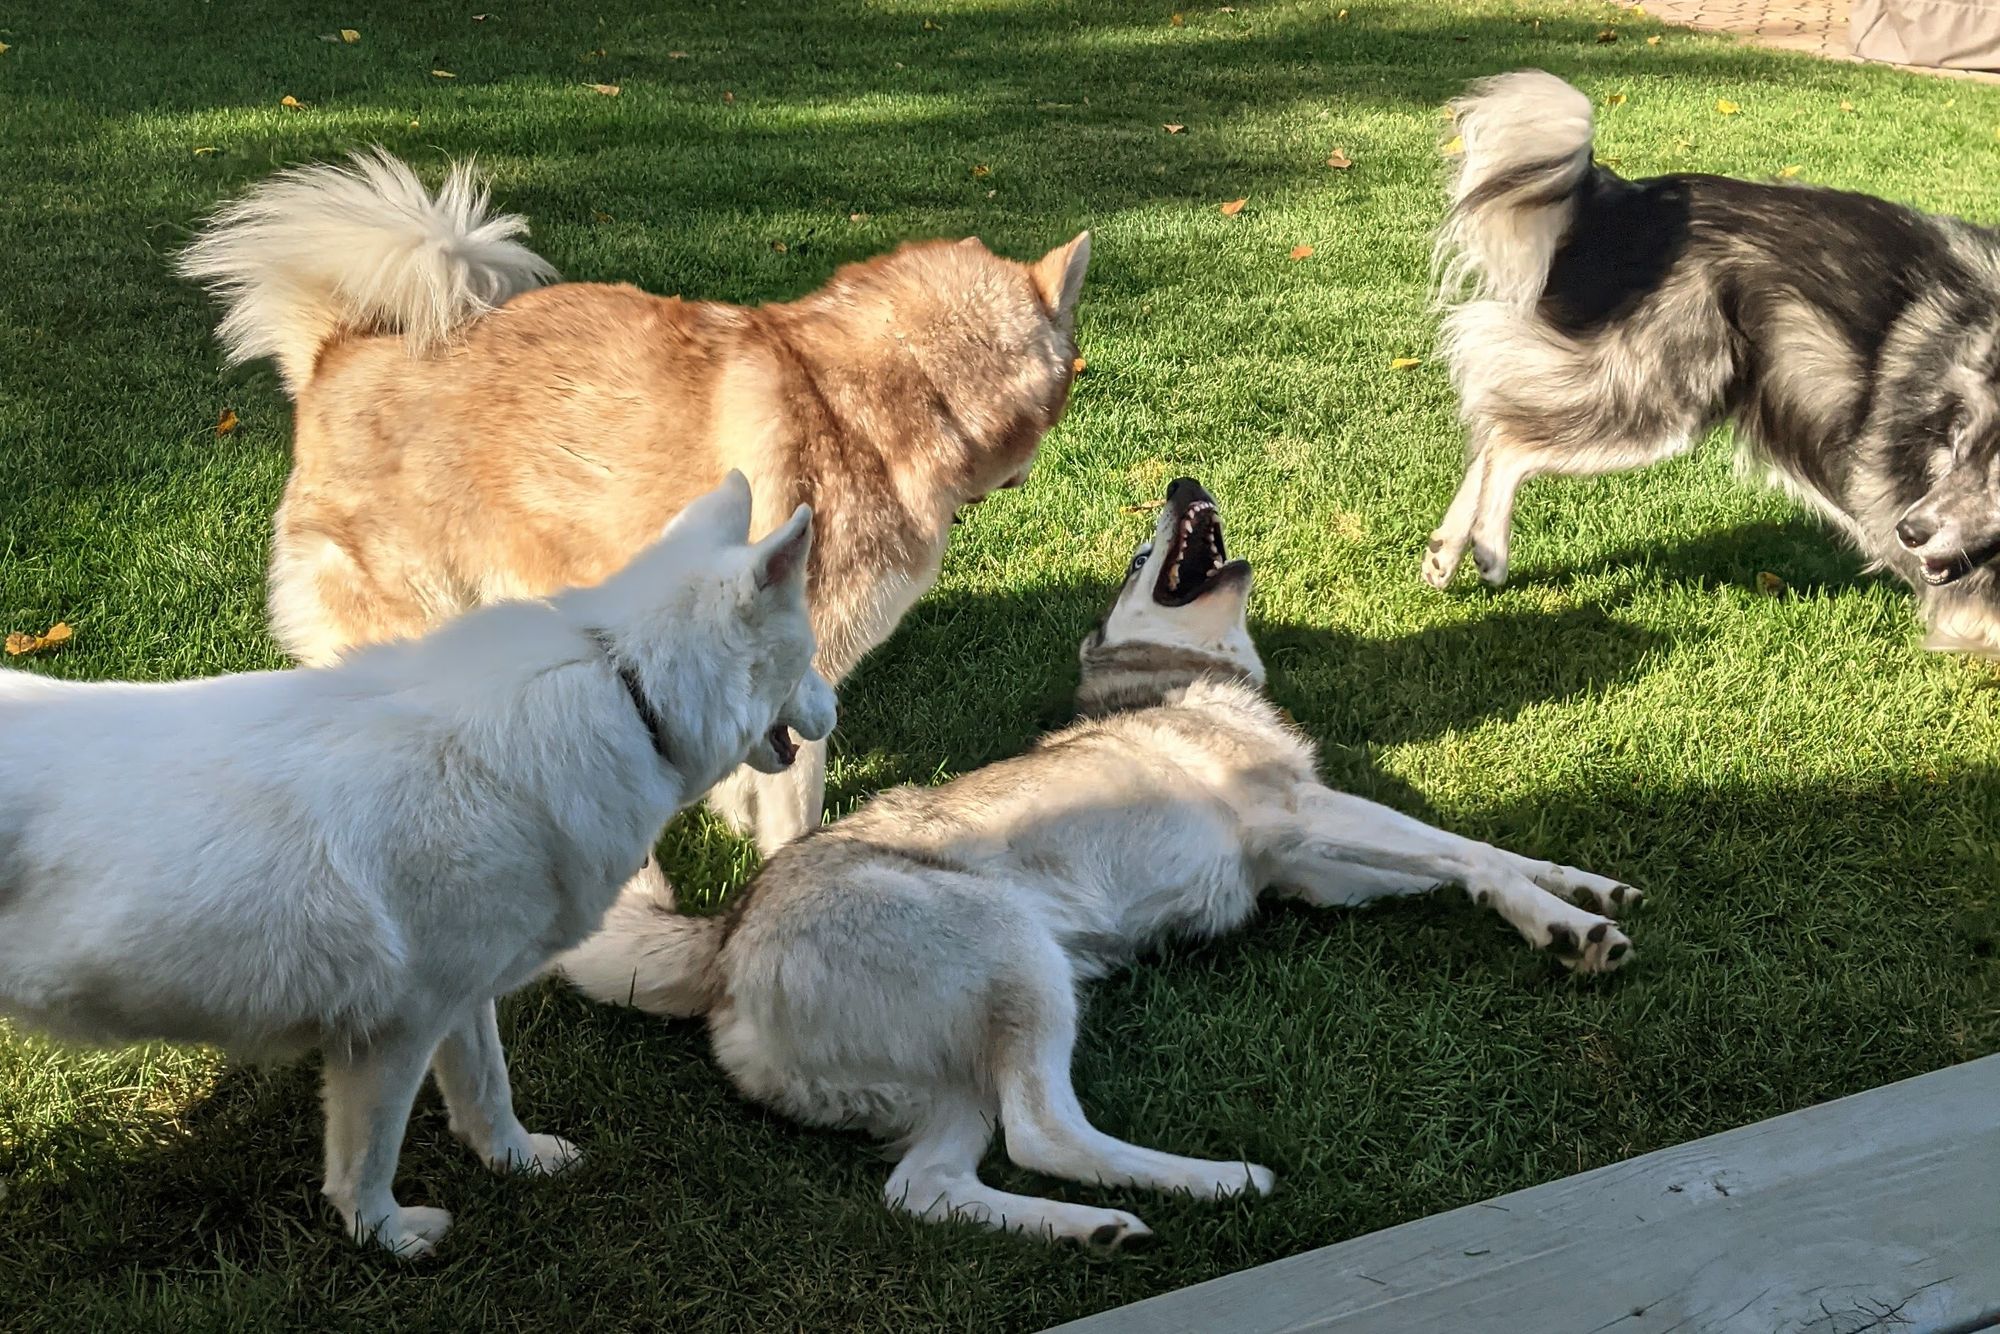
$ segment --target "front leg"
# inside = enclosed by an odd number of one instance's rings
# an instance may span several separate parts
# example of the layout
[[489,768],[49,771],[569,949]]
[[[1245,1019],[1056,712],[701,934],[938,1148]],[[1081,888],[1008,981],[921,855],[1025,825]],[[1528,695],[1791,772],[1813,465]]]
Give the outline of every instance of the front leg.
[[512,1105],[509,1077],[498,1031],[495,1001],[489,1000],[473,1005],[439,1044],[431,1065],[446,1104],[452,1133],[474,1150],[493,1171],[553,1174],[573,1166],[580,1156],[575,1146],[557,1136],[529,1133],[516,1118]]
[[1361,904],[1386,895],[1419,894],[1444,883],[1461,884],[1481,906],[1491,906],[1533,946],[1550,950],[1566,967],[1579,972],[1611,972],[1632,956],[1629,939],[1606,917],[1576,906],[1551,891],[1586,895],[1607,912],[1638,902],[1638,891],[1589,873],[1535,861],[1436,828],[1382,805],[1315,785],[1299,790],[1294,810],[1252,823],[1250,848],[1265,876],[1279,891],[1321,906]]
[[325,1171],[324,1195],[340,1213],[350,1237],[373,1241],[404,1259],[427,1255],[450,1225],[450,1215],[442,1209],[400,1206],[393,1196],[392,1184],[412,1104],[438,1036],[434,1029],[418,1034],[405,1032],[386,1035],[359,1049],[328,1048],[324,1053]]

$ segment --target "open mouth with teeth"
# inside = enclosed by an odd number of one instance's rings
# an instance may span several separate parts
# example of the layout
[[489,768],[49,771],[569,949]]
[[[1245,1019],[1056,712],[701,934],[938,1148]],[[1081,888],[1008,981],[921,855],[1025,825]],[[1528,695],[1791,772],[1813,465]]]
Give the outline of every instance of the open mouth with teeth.
[[1970,551],[1961,551],[1940,557],[1920,556],[1920,577],[1928,586],[1941,587],[1955,583],[2000,555],[2000,540]]
[[1153,592],[1154,602],[1166,606],[1183,606],[1220,587],[1236,584],[1249,577],[1248,561],[1228,559],[1222,524],[1213,498],[1198,483],[1184,477],[1170,486],[1168,500],[1172,526]]
[[798,746],[789,728],[781,723],[773,726],[767,734],[767,741],[781,766],[788,767],[795,761],[798,753]]

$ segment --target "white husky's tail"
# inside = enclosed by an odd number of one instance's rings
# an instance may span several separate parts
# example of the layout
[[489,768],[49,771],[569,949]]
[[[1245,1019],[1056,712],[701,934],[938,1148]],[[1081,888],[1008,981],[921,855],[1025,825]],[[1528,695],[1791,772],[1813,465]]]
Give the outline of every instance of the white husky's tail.
[[346,329],[400,331],[413,353],[426,350],[516,293],[554,278],[553,268],[515,239],[528,231],[525,219],[513,214],[490,214],[487,190],[469,162],[455,164],[434,196],[407,165],[383,150],[354,154],[347,165],[314,164],[283,172],[220,210],[178,261],[179,272],[205,285],[228,305],[218,332],[232,363],[273,356],[286,387],[295,397],[311,377],[319,352],[327,340]]
[[650,1013],[671,1017],[692,1017],[706,1014],[716,1002],[719,984],[715,963],[723,942],[724,918],[687,916],[676,911],[670,890],[656,872],[626,885],[593,937],[557,959],[554,967],[583,993],[605,1003],[628,1005]]
[[1438,237],[1435,256],[1439,295],[1448,302],[1469,296],[1524,307],[1540,298],[1555,252],[1571,222],[1577,191],[1591,168],[1593,127],[1590,101],[1577,89],[1547,72],[1525,70],[1482,80],[1451,105],[1463,150],[1451,185],[1452,206]]

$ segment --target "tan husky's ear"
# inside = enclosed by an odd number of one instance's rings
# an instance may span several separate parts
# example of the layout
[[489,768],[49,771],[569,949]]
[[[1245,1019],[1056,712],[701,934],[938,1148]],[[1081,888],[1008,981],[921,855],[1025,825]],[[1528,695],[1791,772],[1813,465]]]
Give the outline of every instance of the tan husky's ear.
[[757,590],[761,592],[795,581],[802,581],[806,571],[812,536],[812,511],[809,505],[801,504],[785,524],[758,544],[754,565]]
[[1030,275],[1043,299],[1059,322],[1072,317],[1091,252],[1090,234],[1085,230],[1068,243],[1049,252],[1031,267]]

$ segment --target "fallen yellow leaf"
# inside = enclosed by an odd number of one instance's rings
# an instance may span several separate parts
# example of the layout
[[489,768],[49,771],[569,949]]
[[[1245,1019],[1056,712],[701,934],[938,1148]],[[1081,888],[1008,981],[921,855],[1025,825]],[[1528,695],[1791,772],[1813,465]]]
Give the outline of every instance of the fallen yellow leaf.
[[487,13],[481,13],[471,16],[473,22],[486,22],[491,16]]
[[1352,160],[1340,149],[1336,148],[1327,159],[1327,166],[1339,170],[1345,170],[1353,166]]
[[1791,179],[1797,177],[1802,169],[1800,165],[1793,164],[1782,167],[1777,174],[1780,179]]
[[432,69],[430,72],[433,77],[443,79],[456,79],[455,73],[440,69]]
[[1247,197],[1223,203],[1219,206],[1221,213],[1225,216],[1235,216],[1241,213],[1247,203]]
[[722,99],[722,103],[733,105],[736,100],[734,93],[730,90],[725,90]]
[[932,20],[927,18],[923,21],[922,28],[926,31],[942,31],[942,25],[936,23]]
[[985,179],[991,175],[991,168],[985,164],[974,164],[971,169],[971,176],[975,179]]
[[301,108],[304,104],[299,101],[295,96],[288,94],[280,99],[280,105],[289,108],[296,109]]
[[780,240],[772,242],[771,248],[774,252],[782,254],[788,252],[788,247],[786,242]]
[[1620,92],[1608,95],[1605,100],[1607,106],[1620,106],[1625,105],[1628,99],[1626,94]]
[[1337,21],[1343,21],[1347,19],[1349,15],[1349,11],[1344,8],[1337,11],[1336,18]]
[[1394,370],[1406,370],[1421,365],[1421,359],[1413,357],[1398,357],[1391,359],[1390,368]]
[[621,89],[619,85],[595,83],[583,85],[603,96],[614,97],[620,95]]
[[849,222],[858,224],[867,221],[870,215],[865,212],[858,211],[849,213]]
[[1289,258],[1295,261],[1307,259],[1315,253],[1312,245],[1303,243],[1294,247],[1289,253]]
[[1854,104],[1850,101],[1846,100],[1842,100],[1839,104],[1839,110],[1843,112],[1852,112],[1856,109]]
[[1165,123],[1162,127],[1165,132],[1170,135],[1175,135],[1183,133],[1186,128],[1184,124],[1172,123]]
[[197,146],[192,151],[194,155],[199,157],[213,155],[219,152],[219,148],[212,146]]
[[1163,500],[1150,500],[1123,505],[1119,508],[1121,513],[1133,514],[1153,511],[1163,508],[1167,502]]
[[608,224],[615,220],[613,216],[606,212],[598,210],[593,210],[592,215],[594,221],[600,224]]
[[226,435],[236,430],[240,423],[238,416],[232,408],[225,408],[220,415],[214,427],[215,433],[218,437]]
[[1072,360],[1072,371],[1073,375],[1082,374],[1086,368],[1088,364],[1085,358],[1078,356]]
[[0,53],[3,53],[12,48],[8,44],[0,41]]
[[1185,16],[1181,13],[1173,13],[1170,17],[1170,25],[1177,28],[1185,26]]
[[1772,597],[1782,597],[1787,591],[1787,586],[1784,580],[1773,572],[1761,571],[1756,576],[1756,587],[1761,594]]
[[1652,46],[1660,46],[1662,39],[1658,34],[1649,36],[1645,40],[1647,45]]
[[1464,150],[1463,140],[1461,136],[1455,136],[1446,143],[1442,149],[1443,155],[1450,156],[1462,154]]
[[1608,28],[1597,32],[1596,39],[1597,44],[1610,44],[1619,41],[1619,34],[1613,29]]
[[354,44],[360,42],[360,34],[358,30],[344,28],[339,30],[339,35],[342,42],[346,44]]
[[1726,116],[1738,114],[1741,110],[1740,105],[1727,99],[1718,99],[1715,103],[1715,110],[1720,114]]
[[58,648],[70,640],[74,632],[66,622],[58,622],[43,635],[15,632],[5,636],[4,647],[7,654],[17,656]]

